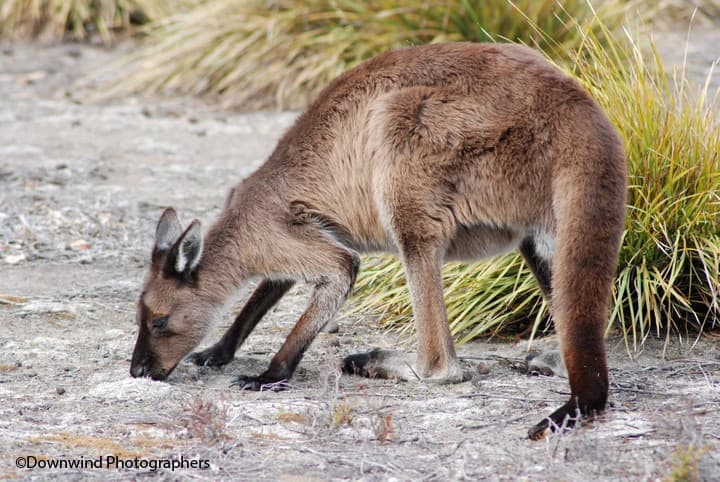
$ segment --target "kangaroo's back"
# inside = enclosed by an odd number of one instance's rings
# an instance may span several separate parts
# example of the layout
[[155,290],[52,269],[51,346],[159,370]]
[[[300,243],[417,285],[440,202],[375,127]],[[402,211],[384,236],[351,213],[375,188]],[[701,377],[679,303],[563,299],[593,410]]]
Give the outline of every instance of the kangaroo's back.
[[[378,211],[378,187],[385,182],[387,165],[397,152],[405,152],[408,169],[447,171],[446,177],[457,185],[457,221],[464,223],[530,220],[542,215],[551,201],[547,180],[552,168],[553,131],[561,122],[568,122],[560,108],[569,103],[595,104],[576,82],[553,67],[537,52],[521,45],[458,43],[429,45],[388,52],[354,68],[333,81],[282,138],[273,154],[257,175],[279,180],[289,171],[303,182],[289,182],[283,188],[288,198],[295,197],[328,214],[353,234],[359,248],[391,249],[393,243],[381,221],[382,213]],[[519,191],[513,187],[522,182],[527,188]],[[496,193],[490,198],[482,193]]]

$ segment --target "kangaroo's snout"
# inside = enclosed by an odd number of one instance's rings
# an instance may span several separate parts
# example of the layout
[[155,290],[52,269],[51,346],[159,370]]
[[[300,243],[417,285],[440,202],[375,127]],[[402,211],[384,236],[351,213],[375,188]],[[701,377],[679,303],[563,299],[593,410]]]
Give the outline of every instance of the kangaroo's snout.
[[136,378],[143,377],[148,371],[147,367],[144,365],[134,365],[136,366],[131,366],[130,371],[131,376]]
[[132,377],[137,378],[148,376],[153,380],[165,380],[170,372],[162,369],[157,369],[153,370],[152,365],[152,360],[147,359],[140,362],[132,364],[130,369],[130,373]]

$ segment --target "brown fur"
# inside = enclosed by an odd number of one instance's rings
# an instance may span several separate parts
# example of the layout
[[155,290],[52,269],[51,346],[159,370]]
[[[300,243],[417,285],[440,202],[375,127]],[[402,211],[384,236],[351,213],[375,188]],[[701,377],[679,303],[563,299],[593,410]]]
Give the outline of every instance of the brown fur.
[[[626,186],[626,163],[620,138],[595,102],[575,81],[558,71],[533,50],[519,45],[456,43],[417,47],[382,54],[334,80],[280,141],[267,162],[232,190],[224,210],[206,235],[200,258],[198,236],[182,236],[174,212],[163,214],[150,275],[140,300],[140,330],[131,373],[163,379],[205,334],[209,321],[244,280],[257,275],[265,279],[223,339],[211,348],[193,356],[196,363],[225,364],[264,314],[297,279],[315,286],[309,306],[263,375],[238,379],[239,385],[253,389],[289,379],[307,347],[326,323],[331,320],[351,290],[358,267],[358,251],[397,251],[404,263],[413,302],[418,336],[418,356],[412,371],[423,379],[450,382],[463,380],[448,327],[439,272],[445,259],[474,259],[519,248],[549,299],[570,378],[571,400],[530,432],[535,438],[579,411],[584,415],[605,408],[608,386],[603,335],[623,224]],[[346,358],[345,369],[362,373],[398,374],[387,361],[401,359],[383,352]],[[152,319],[169,315],[165,333],[153,333]]]

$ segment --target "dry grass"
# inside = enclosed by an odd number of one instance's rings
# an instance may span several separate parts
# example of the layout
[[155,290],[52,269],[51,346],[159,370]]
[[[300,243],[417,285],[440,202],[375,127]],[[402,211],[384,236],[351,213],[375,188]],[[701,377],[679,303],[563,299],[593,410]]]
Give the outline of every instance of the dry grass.
[[[348,0],[298,0],[267,3],[259,0],[239,2],[232,0],[213,0],[187,13],[158,22],[148,30],[149,37],[146,45],[128,60],[130,75],[115,86],[114,93],[133,91],[152,92],[168,91],[217,97],[224,105],[246,109],[273,106],[284,108],[301,108],[335,77],[365,60],[389,49],[433,42],[467,40],[471,41],[510,40],[535,45],[559,55],[579,45],[583,38],[577,32],[598,29],[595,12],[586,0],[557,1],[553,0],[448,0],[441,2],[413,2],[405,0],[374,0],[363,2]],[[618,25],[630,6],[621,0],[606,0],[596,14],[608,25]]]
[[227,439],[226,429],[229,420],[228,413],[228,406],[223,402],[217,402],[213,400],[206,400],[198,395],[186,402],[183,408],[183,413],[178,419],[179,426],[183,428],[189,438],[199,440],[206,445],[213,445]]
[[169,440],[140,436],[118,442],[117,436],[107,437],[91,435],[84,435],[73,433],[59,433],[57,434],[45,434],[41,437],[30,437],[27,441],[37,444],[45,444],[56,445],[68,449],[81,449],[90,454],[104,455],[112,454],[120,458],[129,458],[142,457],[157,451],[175,447]]
[[707,447],[698,447],[693,444],[688,445],[679,445],[672,454],[672,468],[667,478],[667,482],[695,482],[700,479],[699,468],[700,460],[707,451]]
[[96,33],[105,43],[112,40],[114,31],[125,29],[160,18],[179,6],[180,1],[146,0],[113,0],[107,1],[85,0],[3,0],[0,4],[0,36],[13,40],[33,38],[39,38],[46,41],[59,41],[68,36],[74,39],[84,39]]
[[626,340],[636,349],[651,332],[658,336],[684,333],[687,328],[700,331],[720,328],[720,134],[717,93],[708,92],[709,80],[699,92],[690,86],[684,71],[666,73],[654,48],[647,55],[640,52],[638,39],[632,39],[627,51],[602,49],[591,39],[588,44],[589,51],[577,65],[575,72],[604,107],[625,138],[630,164],[630,194],[625,235],[615,289],[615,316],[626,334]]

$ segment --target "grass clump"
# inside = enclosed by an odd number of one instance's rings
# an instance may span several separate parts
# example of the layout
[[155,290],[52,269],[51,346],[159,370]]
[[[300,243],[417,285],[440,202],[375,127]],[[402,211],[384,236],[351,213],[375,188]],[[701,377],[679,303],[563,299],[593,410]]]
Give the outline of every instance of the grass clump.
[[656,50],[644,55],[635,40],[623,49],[618,43],[606,50],[591,38],[574,71],[607,112],[626,140],[630,170],[630,191],[627,223],[614,294],[614,314],[635,349],[652,333],[656,335],[684,332],[688,327],[699,331],[720,327],[720,131],[717,96],[708,91],[710,77],[699,92],[689,86],[684,69],[672,75],[665,71]]
[[48,41],[59,41],[68,36],[74,39],[85,39],[96,32],[105,43],[113,39],[113,31],[124,29],[156,19],[167,14],[174,3],[164,0],[3,0],[0,4],[0,36],[13,40],[39,38]]
[[[270,3],[258,0],[212,0],[187,13],[168,18],[150,27],[147,45],[129,59],[132,74],[116,86],[116,91],[169,91],[215,96],[226,106],[249,108],[276,106],[283,108],[301,108],[335,77],[365,60],[390,49],[441,41],[508,39],[538,46],[559,55],[579,45],[582,39],[576,27],[578,23],[591,30],[597,27],[595,12],[587,0],[447,0],[440,2],[419,2],[404,0],[289,0]],[[597,13],[608,25],[618,25],[629,7],[627,1],[605,0]]]
[[[483,335],[524,331],[529,325],[536,329],[547,322],[548,310],[537,285],[518,254],[471,264],[459,263],[447,263],[442,271],[445,299],[451,330],[458,343],[464,343]],[[399,262],[395,257],[382,255],[365,258],[355,286],[354,302],[351,313],[368,312],[380,315],[386,325],[403,333],[408,333],[414,330],[412,309],[405,277]]]
[[[626,141],[630,175],[628,215],[613,298],[613,317],[625,334],[628,348],[636,350],[648,336],[682,333],[689,328],[698,330],[718,328],[720,311],[720,135],[716,99],[710,99],[707,84],[699,94],[688,87],[684,71],[671,75],[664,70],[657,52],[643,53],[635,40],[621,41],[605,28],[602,41],[592,32],[587,33],[570,69],[601,104]],[[513,255],[476,265],[450,264],[443,271],[447,307],[453,333],[461,343],[482,334],[495,334],[514,326],[516,331],[531,328],[531,333],[547,325],[547,310],[536,285],[520,256]],[[358,278],[355,310],[374,310],[393,326],[411,329],[411,304],[398,261],[391,258],[371,258]]]
[[327,424],[332,428],[339,428],[345,425],[351,426],[354,418],[355,418],[355,408],[347,402],[340,401],[342,402],[336,402],[332,404],[330,416]]
[[698,447],[693,444],[686,446],[678,446],[672,454],[673,461],[670,472],[665,480],[668,482],[695,482],[700,480],[700,472],[699,468],[700,462],[703,456],[707,451],[707,447]]

